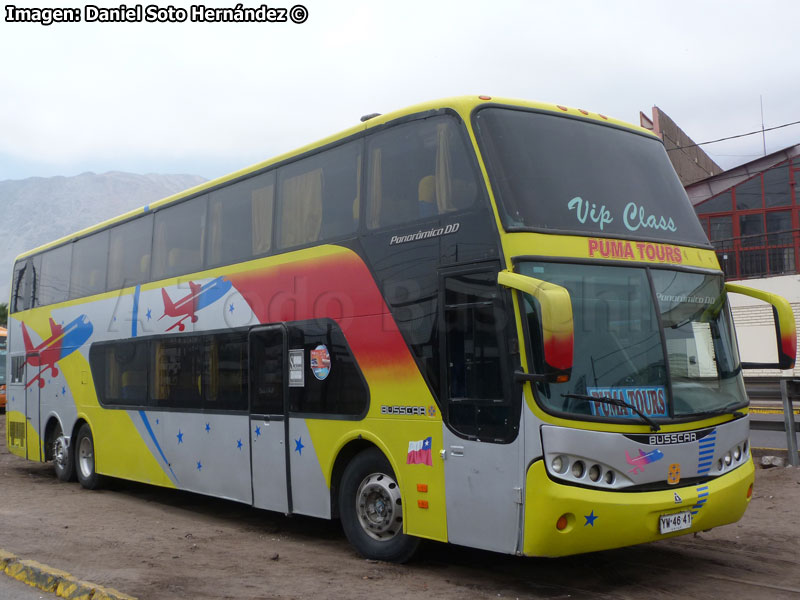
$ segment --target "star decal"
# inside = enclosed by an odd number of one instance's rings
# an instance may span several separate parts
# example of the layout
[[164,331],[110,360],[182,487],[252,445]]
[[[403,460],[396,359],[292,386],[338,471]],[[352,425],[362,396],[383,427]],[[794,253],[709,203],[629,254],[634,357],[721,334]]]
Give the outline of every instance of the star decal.
[[210,423],[206,423],[205,428],[205,430],[208,434],[210,432],[211,428]]
[[261,433],[261,431],[260,426],[257,426],[255,430],[256,437],[260,437]]
[[156,425],[158,425],[160,421],[161,420],[157,418],[156,421]]
[[66,395],[66,390],[65,386],[62,386],[62,395]]
[[242,450],[243,446],[243,443],[241,439],[240,438],[237,442],[237,448],[240,450]]
[[302,455],[302,450],[305,446],[302,443],[302,436],[301,438],[294,440],[296,445],[295,450],[298,454]]
[[594,522],[598,517],[599,516],[595,515],[593,509],[589,515],[585,515],[584,517],[586,520],[586,524],[585,522],[584,527],[590,524],[593,528]]
[[150,308],[149,307],[146,313],[146,317],[148,321],[151,320],[152,316],[152,312]]
[[180,428],[179,431],[177,435],[178,443],[179,444],[183,443],[183,432],[180,431]]
[[234,311],[234,305],[232,302],[229,306],[229,312],[232,314]]
[[197,464],[197,469],[198,471],[202,471],[202,465],[201,461],[198,461]]

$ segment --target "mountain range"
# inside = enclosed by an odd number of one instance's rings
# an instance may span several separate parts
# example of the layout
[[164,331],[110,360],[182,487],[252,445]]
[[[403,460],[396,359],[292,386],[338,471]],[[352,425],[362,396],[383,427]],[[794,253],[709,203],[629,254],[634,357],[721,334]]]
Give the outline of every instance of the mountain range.
[[10,294],[10,283],[14,260],[19,254],[131,210],[205,182],[205,178],[194,175],[135,174],[123,172],[109,172],[101,174],[87,172],[76,176],[34,177],[25,179],[0,181],[0,204],[4,225],[0,239],[0,302],[7,302]]

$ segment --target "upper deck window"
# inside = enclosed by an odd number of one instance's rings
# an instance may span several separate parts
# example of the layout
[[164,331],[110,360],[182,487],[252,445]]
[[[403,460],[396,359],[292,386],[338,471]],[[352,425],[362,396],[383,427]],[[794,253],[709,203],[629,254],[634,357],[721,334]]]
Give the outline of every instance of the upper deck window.
[[274,186],[275,172],[268,172],[211,192],[209,204],[209,232],[206,252],[208,267],[235,263],[266,254],[270,250],[272,233]]
[[152,279],[156,280],[194,272],[202,270],[204,264],[203,257],[207,196],[204,195],[158,211],[155,216],[155,227],[153,241]]
[[506,229],[521,229],[643,239],[708,246],[706,237],[661,143],[653,138],[615,127],[578,119],[542,113],[493,107],[480,110],[474,118],[478,136]]
[[72,244],[68,244],[47,251],[41,257],[41,278],[35,282],[35,306],[42,306],[67,300],[70,283]]
[[369,161],[368,172],[366,218],[369,229],[399,225],[444,214],[472,206],[479,192],[479,183],[472,165],[471,154],[455,118],[444,116],[415,121],[373,134],[368,138],[367,151]]
[[277,235],[278,247],[283,249],[336,238],[355,232],[358,224],[360,165],[361,159],[361,143],[351,142],[282,167],[278,170],[278,186]]
[[70,298],[79,298],[104,292],[106,288],[106,272],[109,249],[109,231],[104,231],[77,241],[74,245],[71,269]]

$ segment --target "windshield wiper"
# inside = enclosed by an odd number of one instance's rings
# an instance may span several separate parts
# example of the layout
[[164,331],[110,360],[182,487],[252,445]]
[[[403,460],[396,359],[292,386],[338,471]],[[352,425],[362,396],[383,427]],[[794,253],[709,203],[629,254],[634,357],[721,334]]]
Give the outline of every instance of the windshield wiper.
[[735,406],[741,405],[742,401],[734,401],[718,409],[700,412],[688,415],[692,417],[703,417],[730,414],[736,418],[741,418],[745,414],[737,410],[730,411]]
[[658,424],[633,405],[623,400],[604,396],[597,397],[589,395],[579,394],[561,394],[561,397],[578,399],[588,401],[594,401],[621,407],[625,407],[631,410],[639,416],[645,423],[649,425],[652,431],[656,432],[660,430],[661,428]]

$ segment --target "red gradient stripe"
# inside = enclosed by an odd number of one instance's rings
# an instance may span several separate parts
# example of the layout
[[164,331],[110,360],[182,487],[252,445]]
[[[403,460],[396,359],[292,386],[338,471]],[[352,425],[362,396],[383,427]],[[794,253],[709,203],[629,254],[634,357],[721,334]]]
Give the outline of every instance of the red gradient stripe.
[[361,368],[379,376],[382,371],[389,371],[393,378],[419,376],[419,372],[408,348],[396,325],[370,272],[362,260],[352,251],[338,247],[328,247],[322,256],[317,248],[314,254],[299,252],[296,261],[230,275],[229,279],[253,311],[260,323],[270,323],[331,318],[340,326]]

